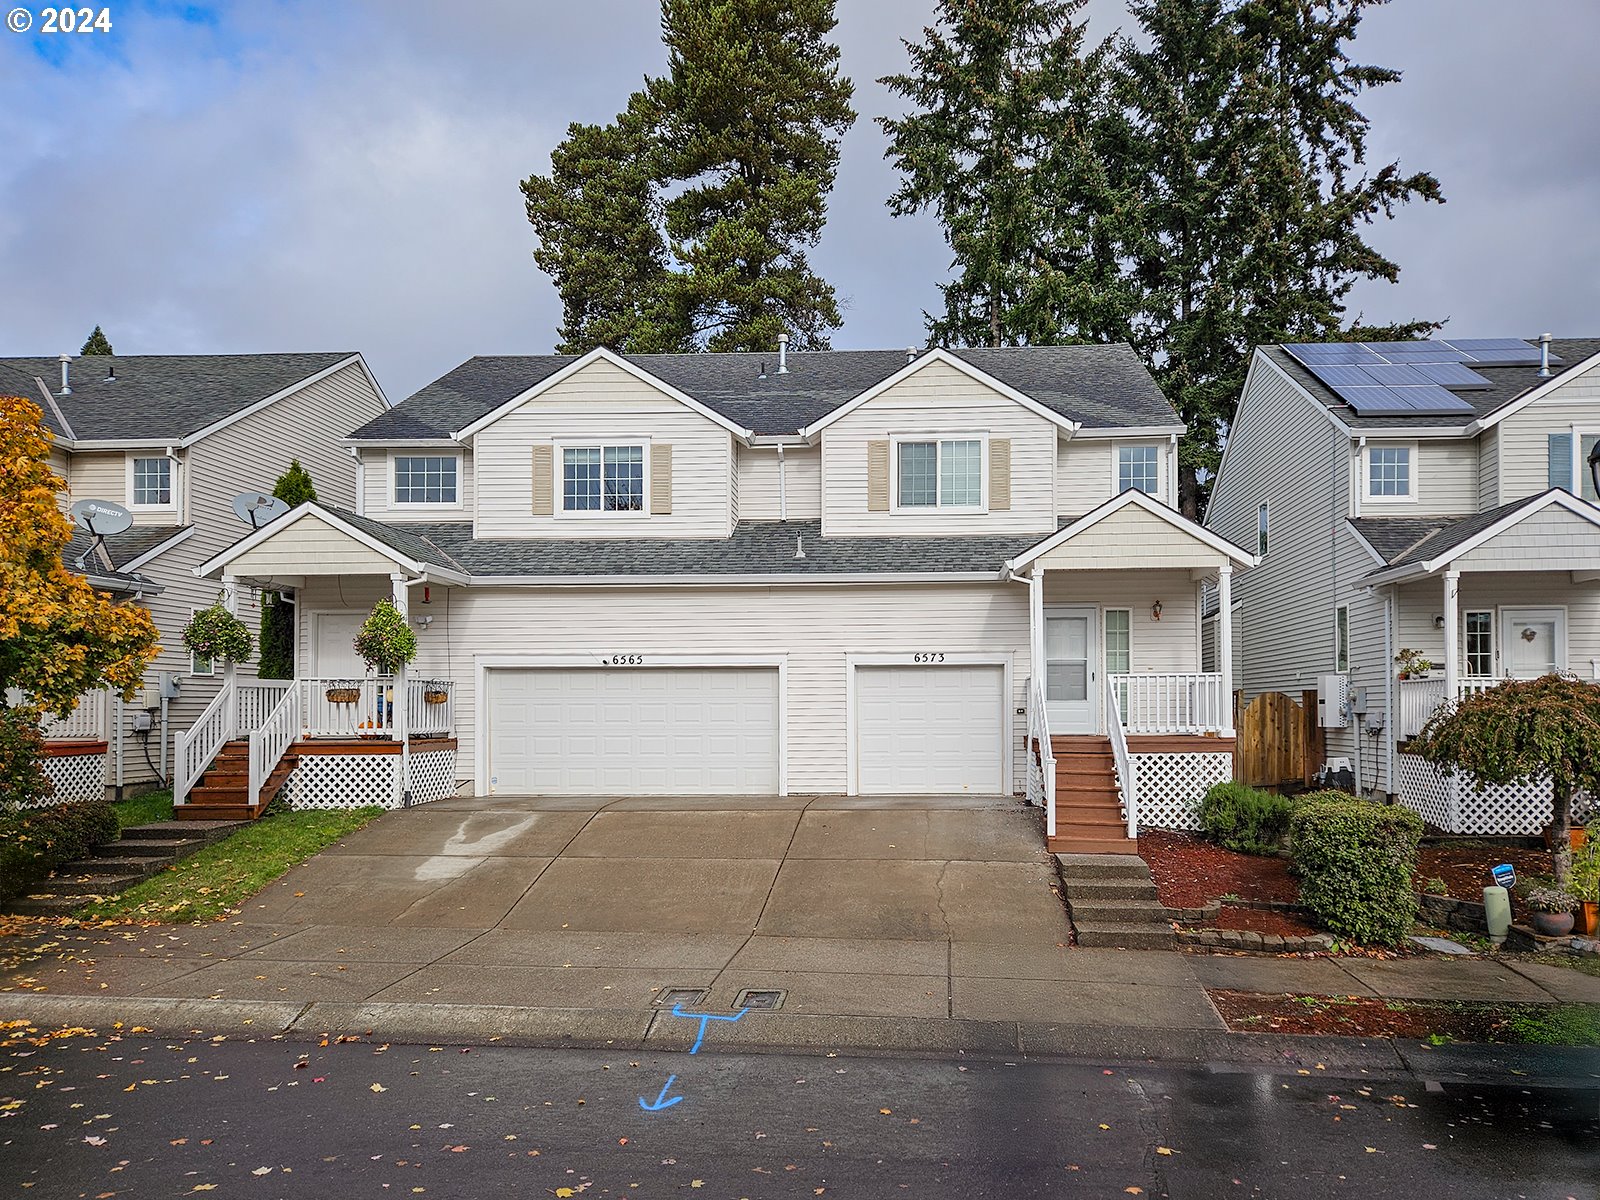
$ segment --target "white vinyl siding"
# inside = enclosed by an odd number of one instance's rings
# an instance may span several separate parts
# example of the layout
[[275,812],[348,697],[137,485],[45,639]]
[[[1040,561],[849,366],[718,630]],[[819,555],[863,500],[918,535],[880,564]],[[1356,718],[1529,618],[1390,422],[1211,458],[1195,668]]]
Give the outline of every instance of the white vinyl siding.
[[[606,361],[598,360],[480,431],[473,440],[476,469],[476,536],[481,538],[724,537],[730,535],[733,504],[733,442],[730,434],[712,421]],[[555,476],[558,487],[563,476],[562,447],[662,444],[672,446],[673,493],[671,514],[610,513],[604,521],[574,519],[556,503],[552,516],[532,516],[531,449],[535,442],[556,447]]]
[[129,455],[123,452],[73,451],[70,456],[68,467],[63,476],[69,483],[71,491],[69,502],[85,499],[98,499],[125,505],[129,508],[136,526],[170,526],[182,523],[184,478],[185,473],[181,468],[174,471],[174,501],[166,505],[154,507],[141,507],[132,505],[132,467]]
[[[1061,439],[1058,444],[1056,473],[1057,485],[1056,510],[1060,516],[1082,516],[1125,489],[1123,463],[1125,453],[1141,456],[1144,462],[1153,462],[1154,486],[1149,495],[1170,504],[1171,463],[1168,443],[1135,442],[1077,437]],[[1150,477],[1149,470],[1141,468],[1137,476],[1146,482]],[[1135,476],[1130,463],[1129,482]]]
[[[1187,570],[1127,570],[1046,571],[1044,600],[1046,606],[1092,606],[1100,610],[1103,669],[1134,672],[1193,672],[1201,670],[1198,639],[1198,588]],[[1153,620],[1151,609],[1158,600],[1162,606],[1161,620]],[[1116,648],[1126,645],[1125,660]],[[1125,619],[1126,637],[1118,632]],[[1094,686],[1103,686],[1099,677]]]
[[[779,471],[777,452],[771,447],[739,447],[737,454],[737,519],[769,521],[780,518]],[[784,471],[788,519],[793,520],[815,520],[821,516],[821,452],[819,447],[785,448]]]
[[[1600,679],[1600,582],[1573,584],[1567,572],[1469,571],[1462,574],[1459,586],[1460,612],[1493,612],[1491,627],[1495,650],[1504,651],[1499,645],[1501,613],[1505,609],[1565,608],[1567,629],[1567,668],[1583,679]],[[1444,631],[1435,626],[1434,619],[1442,610],[1443,579],[1429,579],[1400,587],[1399,644],[1416,650],[1442,668],[1444,660]],[[1467,648],[1465,635],[1458,642],[1462,654],[1461,671],[1467,670]],[[1497,658],[1492,674],[1504,673],[1504,661]]]
[[1500,447],[1499,426],[1484,431],[1478,439],[1479,478],[1477,507],[1479,511],[1498,507],[1500,503]]
[[[1056,425],[945,364],[934,360],[823,431],[823,533],[830,536],[862,535],[1040,533],[1054,529]],[[955,512],[939,509],[868,511],[868,443],[900,438],[907,440],[969,439],[978,434],[1011,439],[1012,479],[1010,509],[984,512]],[[898,493],[898,465],[891,454],[890,495]]]
[[1107,515],[1039,558],[1039,563],[1047,568],[1074,570],[1113,568],[1137,565],[1153,568],[1168,567],[1213,568],[1228,560],[1222,552],[1183,532],[1165,518],[1133,505]]
[[[1499,503],[1505,503],[1546,490],[1548,483],[1548,434],[1569,433],[1573,425],[1586,432],[1596,432],[1600,410],[1600,366],[1568,379],[1564,378],[1557,389],[1504,420],[1497,427],[1499,446]],[[1535,371],[1529,370],[1529,386],[1538,382]]]
[[[386,522],[468,520],[474,504],[473,475],[473,457],[469,449],[456,452],[442,448],[422,447],[395,448],[387,451],[380,447],[361,448],[364,469],[363,499],[365,516]],[[414,504],[396,504],[393,498],[392,460],[396,455],[435,456],[440,454],[453,455],[456,461],[456,502],[447,513]]]

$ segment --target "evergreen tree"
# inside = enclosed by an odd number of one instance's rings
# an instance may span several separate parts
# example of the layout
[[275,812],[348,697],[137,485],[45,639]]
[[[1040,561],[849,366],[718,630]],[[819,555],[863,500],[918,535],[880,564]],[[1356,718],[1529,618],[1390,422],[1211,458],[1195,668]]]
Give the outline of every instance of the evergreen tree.
[[311,476],[300,463],[298,458],[292,458],[289,467],[277,478],[273,491],[274,497],[283,501],[292,509],[304,503],[317,501],[317,494]]
[[[292,679],[294,675],[294,635],[296,622],[294,601],[285,599],[276,591],[261,593],[260,649],[257,673],[261,679]],[[288,468],[277,478],[272,494],[293,508],[307,502],[315,502],[317,496],[312,479],[297,458],[293,458]]]
[[79,353],[84,356],[93,355],[114,355],[113,347],[98,324],[86,340]]

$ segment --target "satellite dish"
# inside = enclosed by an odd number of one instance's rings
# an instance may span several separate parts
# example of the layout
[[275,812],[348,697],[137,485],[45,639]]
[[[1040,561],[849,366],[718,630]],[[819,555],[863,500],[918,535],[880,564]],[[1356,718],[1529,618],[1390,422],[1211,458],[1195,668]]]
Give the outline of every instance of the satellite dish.
[[128,509],[117,503],[93,499],[86,499],[73,503],[70,512],[77,526],[94,536],[100,537],[119,533],[131,528],[132,516]]
[[237,495],[232,502],[233,510],[240,520],[257,530],[290,511],[288,505],[283,501],[267,493],[257,492],[247,492]]

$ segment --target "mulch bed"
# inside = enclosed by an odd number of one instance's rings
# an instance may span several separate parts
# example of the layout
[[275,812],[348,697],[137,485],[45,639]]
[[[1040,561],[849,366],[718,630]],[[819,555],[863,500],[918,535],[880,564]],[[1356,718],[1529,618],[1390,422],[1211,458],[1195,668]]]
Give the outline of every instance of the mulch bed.
[[1435,877],[1444,880],[1451,898],[1482,902],[1482,889],[1492,883],[1489,871],[1492,866],[1504,863],[1513,864],[1519,881],[1536,876],[1550,876],[1554,868],[1549,851],[1488,845],[1449,844],[1424,846],[1420,851],[1415,879],[1417,890],[1421,891],[1428,880]]
[[1253,931],[1259,933],[1298,937],[1312,935],[1321,931],[1303,919],[1293,914],[1275,911],[1257,910],[1224,904],[1218,918],[1208,924],[1209,928]]
[[[1289,872],[1289,860],[1240,854],[1217,847],[1190,833],[1152,830],[1140,832],[1137,851],[1149,866],[1162,903],[1171,907],[1197,907],[1228,894],[1247,900],[1273,900],[1294,903],[1299,899],[1298,886]],[[1255,928],[1251,926],[1222,926],[1228,928]]]
[[1436,1033],[1458,1041],[1499,1042],[1522,1040],[1506,1027],[1507,1010],[1505,1005],[1456,1003],[1450,1004],[1387,1000],[1374,997],[1321,997],[1259,994],[1208,988],[1208,994],[1231,1031],[1344,1036],[1391,1037],[1422,1040]]

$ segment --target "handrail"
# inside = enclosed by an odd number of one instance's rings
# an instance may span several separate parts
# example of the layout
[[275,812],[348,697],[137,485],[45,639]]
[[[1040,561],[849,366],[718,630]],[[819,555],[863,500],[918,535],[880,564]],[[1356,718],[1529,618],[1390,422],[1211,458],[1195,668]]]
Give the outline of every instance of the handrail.
[[1126,737],[1116,681],[1118,677],[1108,673],[1106,677],[1106,697],[1107,727],[1123,797],[1128,838],[1136,838],[1138,827],[1138,805],[1136,784]]
[[1032,789],[1032,772],[1036,763],[1040,777],[1040,798],[1046,814],[1046,836],[1054,836],[1056,831],[1056,781],[1055,760],[1049,732],[1047,711],[1043,689],[1038,679],[1030,680],[1028,703],[1028,734],[1030,745],[1028,762],[1030,770],[1030,800]]
[[1397,680],[1398,731],[1400,738],[1416,737],[1433,714],[1449,700],[1458,700],[1492,689],[1505,681],[1499,676],[1462,676],[1457,679],[1455,697],[1447,696],[1446,680],[1442,677],[1431,677]]
[[452,680],[421,678],[408,678],[406,686],[407,698],[408,737],[447,736],[454,731],[454,686]]
[[299,688],[292,682],[283,689],[277,702],[266,715],[258,728],[249,732],[248,803],[253,806],[259,800],[262,789],[298,733],[300,707]]
[[241,679],[237,684],[239,693],[239,724],[241,733],[249,732],[261,727],[270,711],[281,701],[283,693],[294,686],[294,680],[257,679]]
[[1136,734],[1198,734],[1219,731],[1225,727],[1227,697],[1223,694],[1221,674],[1217,673],[1126,672],[1108,675],[1108,682],[1114,684],[1125,729]]
[[369,676],[362,678],[307,678],[299,681],[304,711],[302,727],[307,736],[349,738],[392,738],[396,723],[395,716],[394,676]]
[[226,742],[234,736],[234,730],[229,727],[230,688],[225,683],[191,728],[179,734],[176,740],[173,797],[175,805],[185,803],[190,792]]

